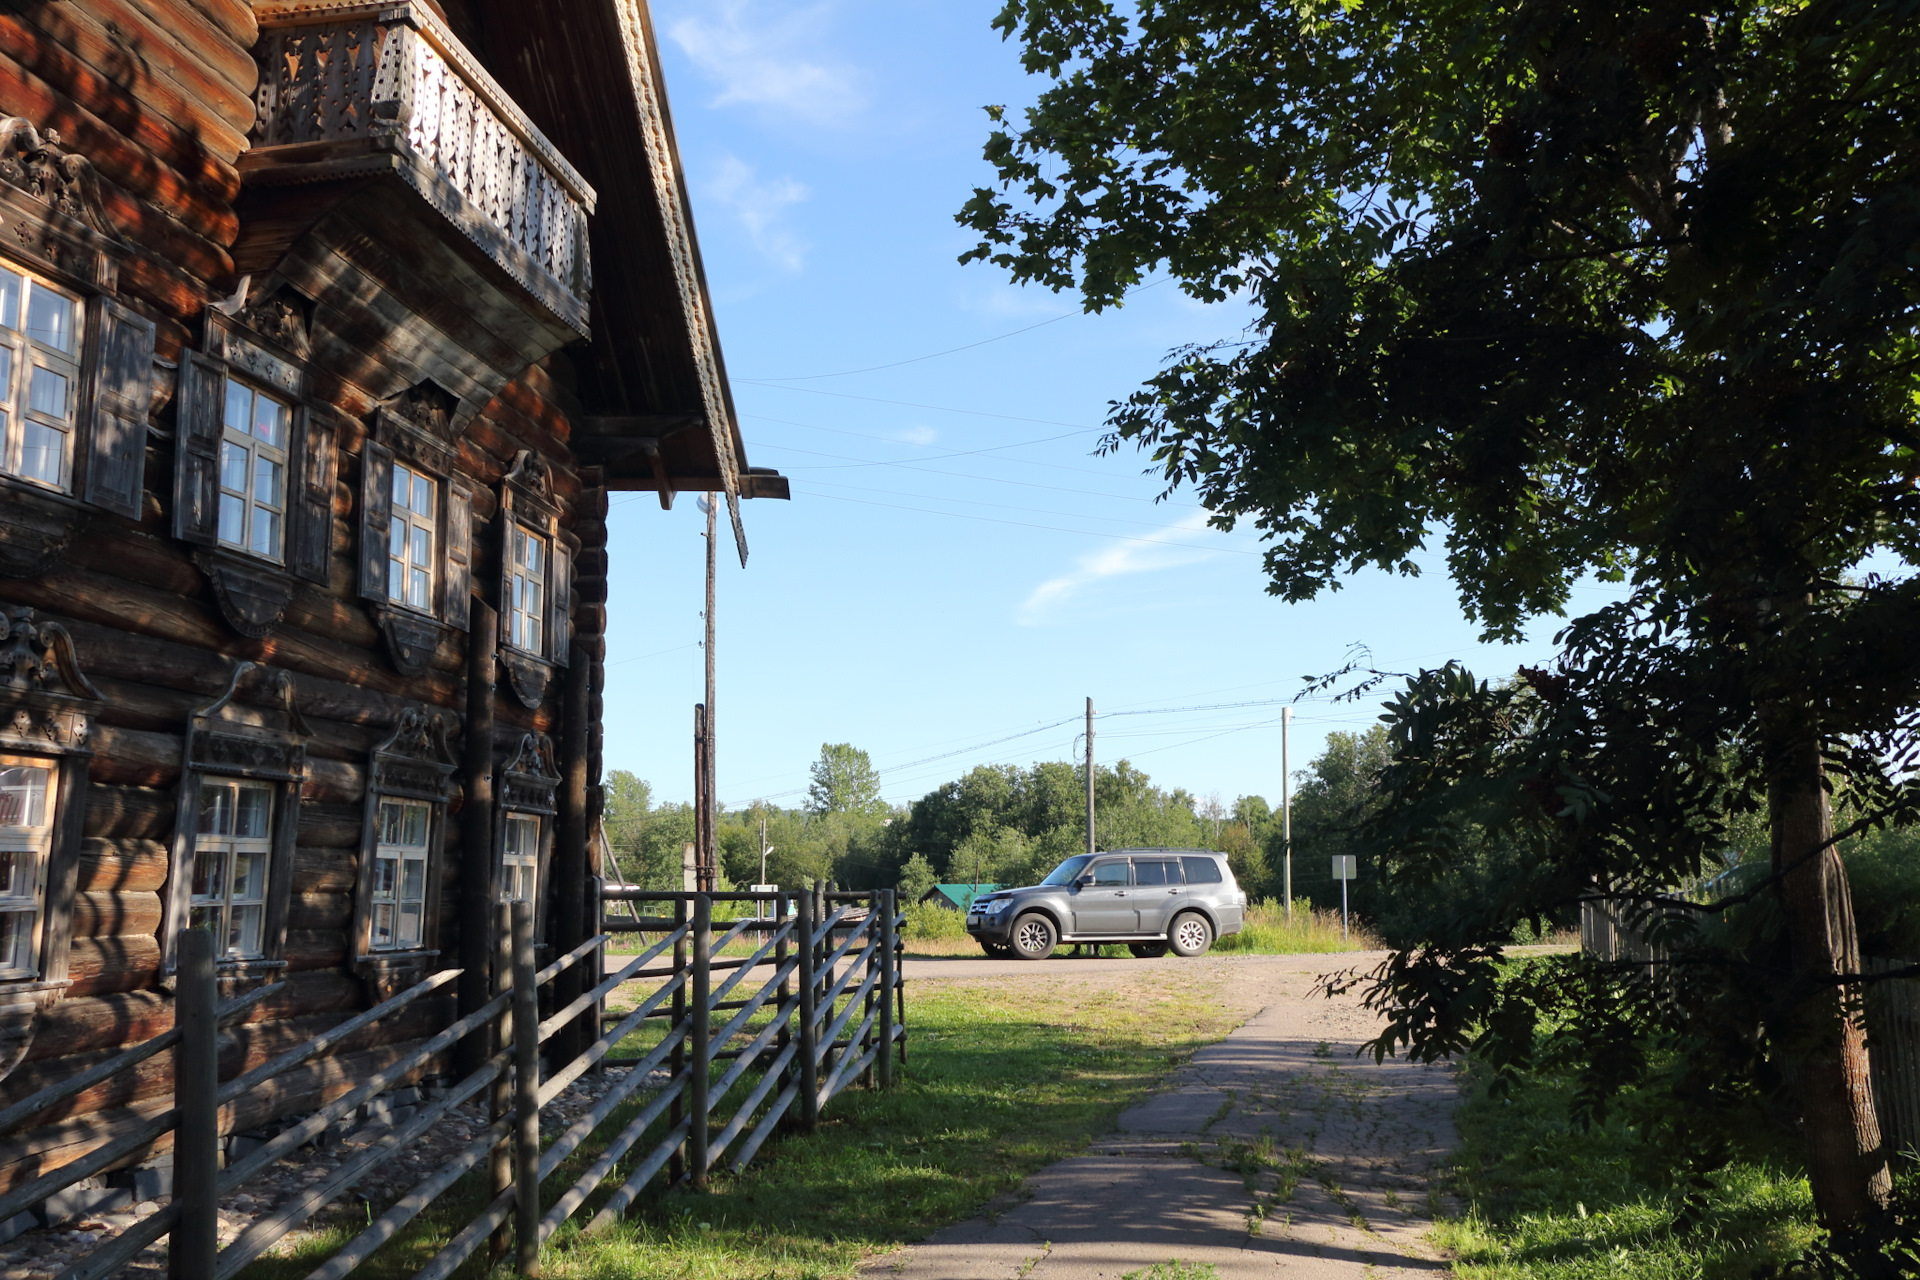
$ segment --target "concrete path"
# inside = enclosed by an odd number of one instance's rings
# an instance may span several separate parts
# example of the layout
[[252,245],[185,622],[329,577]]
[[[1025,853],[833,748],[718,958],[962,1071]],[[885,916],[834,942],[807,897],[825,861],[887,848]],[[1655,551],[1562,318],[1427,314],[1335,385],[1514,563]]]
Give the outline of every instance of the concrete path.
[[[1031,1176],[1020,1194],[907,1250],[873,1261],[862,1274],[927,1280],[1113,1280],[1171,1262],[1211,1266],[1220,1280],[1387,1280],[1449,1272],[1423,1237],[1440,1203],[1438,1176],[1453,1139],[1451,1116],[1457,1090],[1451,1070],[1352,1056],[1373,1021],[1353,1000],[1330,1001],[1309,993],[1318,972],[1356,963],[1347,957],[1217,957],[1209,963],[1232,965],[1234,982],[1257,983],[1266,1006],[1225,1040],[1199,1051],[1164,1091],[1120,1115],[1117,1131],[1096,1139],[1085,1152]],[[985,976],[993,962],[908,962],[916,981]],[[1138,972],[1136,961],[1062,963],[1058,980],[1099,981],[1106,965]]]

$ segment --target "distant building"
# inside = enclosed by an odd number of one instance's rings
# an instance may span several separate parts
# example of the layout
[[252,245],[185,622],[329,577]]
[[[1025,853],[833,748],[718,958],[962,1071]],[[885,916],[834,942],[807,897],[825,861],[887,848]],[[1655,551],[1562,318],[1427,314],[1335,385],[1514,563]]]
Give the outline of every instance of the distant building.
[[947,909],[962,912],[966,911],[978,896],[998,890],[1004,886],[994,883],[946,883],[936,885],[920,898],[921,903],[933,902]]

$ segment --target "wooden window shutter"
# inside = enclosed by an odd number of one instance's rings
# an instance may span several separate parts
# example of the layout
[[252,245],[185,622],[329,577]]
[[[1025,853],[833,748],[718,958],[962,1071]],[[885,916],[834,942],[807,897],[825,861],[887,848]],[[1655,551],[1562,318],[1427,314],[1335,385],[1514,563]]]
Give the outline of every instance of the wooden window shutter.
[[557,665],[568,664],[572,632],[571,623],[572,554],[564,544],[556,527],[550,539],[549,586],[548,656]]
[[226,369],[224,363],[196,353],[186,352],[180,365],[176,417],[176,452],[174,506],[174,533],[181,541],[212,546],[217,540],[217,497],[218,453],[224,404]]
[[510,500],[502,503],[502,518],[496,521],[500,529],[498,562],[500,571],[498,602],[499,643],[504,646],[512,643],[513,591],[513,540],[516,522]]
[[363,598],[384,601],[388,599],[388,566],[394,455],[391,448],[368,439],[363,447],[362,464],[359,584]]
[[287,568],[303,579],[323,586],[329,583],[333,527],[332,510],[336,476],[335,435],[333,428],[303,406],[294,406],[292,417],[292,490],[289,494],[287,534]]
[[101,295],[88,302],[88,340],[81,434],[86,460],[84,500],[114,513],[139,519],[143,499],[147,432],[156,326],[154,322]]
[[444,556],[442,613],[443,621],[458,630],[465,631],[469,626],[472,562],[472,502],[476,492],[474,484],[462,477],[454,476],[447,483],[445,550]]

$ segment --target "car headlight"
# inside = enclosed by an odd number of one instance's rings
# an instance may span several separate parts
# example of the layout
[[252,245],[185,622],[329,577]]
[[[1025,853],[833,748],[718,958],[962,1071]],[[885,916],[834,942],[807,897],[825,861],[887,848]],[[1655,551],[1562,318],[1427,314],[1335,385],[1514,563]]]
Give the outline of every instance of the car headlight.
[[1009,907],[1010,903],[1004,899],[986,904],[985,910],[989,914],[999,914],[1005,911]]

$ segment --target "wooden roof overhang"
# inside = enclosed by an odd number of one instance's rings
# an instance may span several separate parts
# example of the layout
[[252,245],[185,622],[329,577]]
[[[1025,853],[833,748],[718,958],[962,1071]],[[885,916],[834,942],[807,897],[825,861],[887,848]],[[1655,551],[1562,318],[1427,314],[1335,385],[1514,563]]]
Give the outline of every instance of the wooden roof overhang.
[[577,419],[573,447],[582,461],[604,467],[609,488],[658,492],[665,507],[677,491],[724,492],[742,560],[747,552],[737,499],[790,497],[787,480],[769,469],[748,467],[716,328],[650,18],[644,0],[477,0],[472,6],[486,41],[489,65],[506,90],[597,192],[597,208],[590,222],[595,281],[591,302],[592,344],[578,357],[585,417]]

